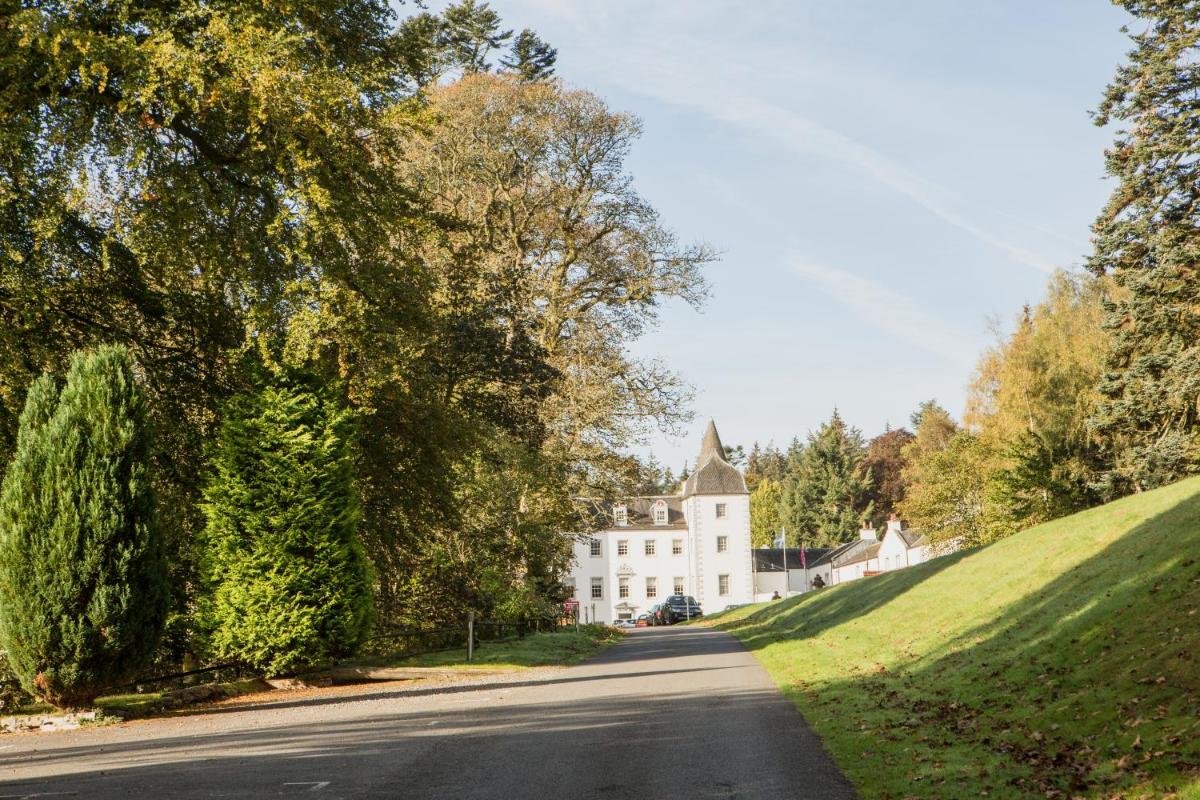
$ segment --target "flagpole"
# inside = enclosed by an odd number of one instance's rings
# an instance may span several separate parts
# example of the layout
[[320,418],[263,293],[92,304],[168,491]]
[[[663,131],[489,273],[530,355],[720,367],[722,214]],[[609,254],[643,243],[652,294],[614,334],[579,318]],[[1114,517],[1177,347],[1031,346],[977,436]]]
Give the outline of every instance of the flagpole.
[[801,558],[804,571],[804,590],[805,592],[809,591],[810,587],[808,576],[808,571],[806,554],[803,541],[801,541]]
[[790,587],[790,578],[787,565],[786,528],[781,526],[781,534],[783,554],[783,565],[785,576],[785,587],[784,598],[789,597]]

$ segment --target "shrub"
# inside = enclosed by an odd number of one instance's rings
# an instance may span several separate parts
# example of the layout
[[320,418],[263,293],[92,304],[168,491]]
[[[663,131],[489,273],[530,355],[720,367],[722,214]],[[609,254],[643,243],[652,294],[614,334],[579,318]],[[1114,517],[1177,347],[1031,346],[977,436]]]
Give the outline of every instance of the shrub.
[[64,385],[45,374],[31,385],[20,421],[16,451],[0,488],[0,643],[26,691],[57,706],[71,709],[89,704],[100,691],[132,678],[150,659],[160,635],[168,601],[168,588],[161,542],[154,523],[144,402],[127,349],[119,346],[106,346],[74,356]]
[[22,706],[30,702],[32,698],[22,687],[19,677],[12,671],[5,653],[0,650],[0,713],[12,714]]
[[202,541],[205,590],[201,607],[202,622],[214,657],[238,659],[268,674],[284,674],[356,652],[368,633],[372,611],[370,570],[356,535],[359,511],[353,487],[351,452],[351,418],[332,389],[320,386],[312,376],[295,373],[276,376],[258,391],[233,398],[219,432],[203,503],[207,521]]

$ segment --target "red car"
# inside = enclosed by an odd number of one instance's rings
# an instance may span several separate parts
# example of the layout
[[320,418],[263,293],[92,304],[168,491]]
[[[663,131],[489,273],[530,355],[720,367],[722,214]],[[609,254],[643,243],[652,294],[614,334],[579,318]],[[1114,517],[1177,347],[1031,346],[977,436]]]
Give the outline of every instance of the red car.
[[649,615],[643,614],[636,619],[635,626],[639,628],[646,627],[650,625]]

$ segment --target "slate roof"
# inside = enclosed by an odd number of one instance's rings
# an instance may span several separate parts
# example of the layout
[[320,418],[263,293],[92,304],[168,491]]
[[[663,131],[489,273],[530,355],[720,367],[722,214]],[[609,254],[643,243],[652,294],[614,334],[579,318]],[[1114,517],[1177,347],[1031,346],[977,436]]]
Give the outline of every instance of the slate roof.
[[702,443],[701,451],[694,471],[685,482],[682,493],[685,498],[695,495],[716,495],[749,494],[742,472],[725,460],[724,451],[714,422],[710,419]]
[[[754,562],[754,571],[759,572],[782,572],[784,568],[784,550],[780,548],[757,548],[752,551]],[[801,548],[787,548],[786,555],[787,569],[792,570],[802,569]],[[805,548],[807,565],[811,568],[829,552],[831,548]]]
[[809,568],[823,565],[832,561],[848,551],[856,545],[859,541],[855,541],[846,543],[827,549],[823,555],[816,559],[809,561]]
[[924,534],[918,532],[910,529],[902,529],[897,531],[908,548],[918,547],[926,543]]
[[[661,530],[666,529],[686,529],[687,525],[682,506],[682,498],[673,495],[641,496],[626,498],[619,501],[592,500],[588,503],[597,529],[619,531],[645,529]],[[660,499],[666,503],[668,515],[667,525],[654,525],[653,508]],[[626,507],[627,525],[619,526],[615,523],[614,507],[623,503]]]
[[[624,500],[627,512],[627,528],[650,528],[679,527],[686,528],[687,524],[682,507],[682,499],[677,496],[639,496]],[[668,515],[668,521],[666,525],[654,525],[653,508],[660,499],[666,503]],[[610,524],[606,527],[622,527],[613,525],[610,508]]]
[[866,561],[877,556],[880,548],[880,542],[876,540],[866,540],[860,539],[842,546],[831,557],[832,567],[835,568]]

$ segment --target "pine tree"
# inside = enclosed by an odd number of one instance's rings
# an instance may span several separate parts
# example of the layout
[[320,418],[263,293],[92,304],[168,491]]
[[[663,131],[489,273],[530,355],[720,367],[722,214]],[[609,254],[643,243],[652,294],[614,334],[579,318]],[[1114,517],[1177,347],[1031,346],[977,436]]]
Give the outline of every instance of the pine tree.
[[1100,383],[1102,400],[1089,423],[1104,445],[1112,467],[1098,484],[1107,495],[1153,488],[1195,471],[1200,463],[1200,279],[1196,259],[1200,248],[1200,131],[1195,112],[1200,73],[1195,56],[1200,39],[1200,2],[1116,1],[1137,18],[1143,31],[1132,35],[1133,48],[1106,91],[1095,118],[1096,124],[1125,123],[1106,155],[1106,169],[1119,183],[1095,224],[1095,249],[1088,265],[1093,272],[1111,275],[1106,326],[1111,335],[1106,373]]
[[45,374],[31,385],[20,422],[16,452],[0,489],[0,641],[25,690],[61,708],[87,706],[100,692],[133,677],[149,661],[159,640],[168,605],[169,590],[148,472],[148,444],[144,402],[129,352],[122,346],[106,346],[74,356],[64,385]]
[[807,445],[801,449],[794,446],[790,450],[795,464],[784,487],[783,522],[786,529],[788,546],[796,546],[802,542],[811,547],[832,545],[851,537],[870,512],[870,483],[863,466],[866,449],[860,431],[845,424],[836,409],[830,420],[809,436]]
[[516,38],[513,43],[510,56],[500,60],[502,65],[519,76],[522,81],[532,81],[547,80],[553,76],[558,51],[551,47],[530,29],[524,29]]
[[443,22],[442,34],[444,47],[454,61],[467,73],[488,72],[492,65],[486,61],[490,52],[503,46],[512,36],[512,30],[502,31],[499,14],[490,8],[488,3],[478,3],[474,0],[463,0],[444,9],[442,16]]
[[235,397],[220,428],[204,503],[207,522],[203,537],[204,592],[199,613],[214,656],[238,659],[268,674],[283,674],[355,652],[367,635],[372,615],[371,574],[356,535],[360,511],[354,494],[351,455],[351,414],[343,408],[335,392],[308,375],[296,373],[272,378],[257,392]]

